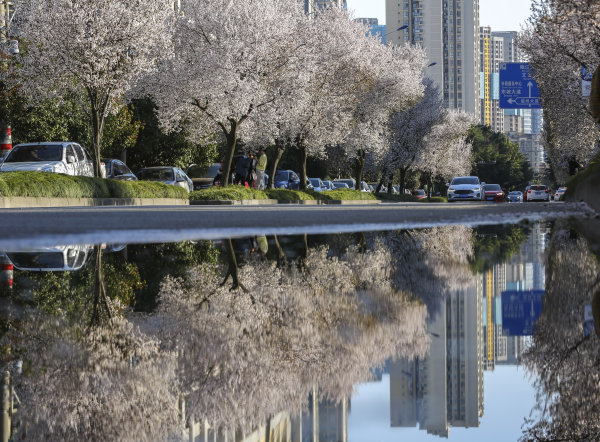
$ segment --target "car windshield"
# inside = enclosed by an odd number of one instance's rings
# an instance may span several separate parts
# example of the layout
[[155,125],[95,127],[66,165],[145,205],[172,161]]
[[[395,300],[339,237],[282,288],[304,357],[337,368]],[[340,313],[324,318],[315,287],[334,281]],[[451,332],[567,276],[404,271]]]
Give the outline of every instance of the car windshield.
[[289,172],[277,172],[274,179],[276,181],[287,181],[289,176],[288,173]]
[[531,186],[531,190],[542,191],[540,190],[545,190],[546,188],[545,186],[541,185],[537,185],[535,186]]
[[522,193],[518,191],[512,191],[508,194],[511,195],[519,195]]
[[495,184],[488,184],[490,185],[485,185],[485,190],[488,191],[500,191],[501,189],[501,187],[499,185]]
[[463,184],[470,185],[478,185],[479,181],[477,177],[462,177],[458,178],[454,178],[452,182],[452,185],[465,185]]
[[212,178],[216,177],[222,165],[218,164],[214,164],[208,167],[198,166],[192,166],[188,169],[187,174],[190,178]]
[[334,187],[339,188],[346,188],[349,186],[345,183],[335,182],[334,185]]
[[34,146],[17,146],[12,150],[5,160],[6,163],[11,162],[26,162],[49,161],[61,161],[63,149],[62,145],[36,145]]
[[137,175],[139,179],[146,180],[169,181],[174,181],[174,175],[172,169],[142,169]]
[[15,266],[22,268],[61,268],[65,266],[64,257],[61,252],[17,252],[8,254],[8,256]]
[[418,195],[425,195],[425,191],[423,190],[417,190],[415,194]]
[[319,180],[314,178],[310,178],[309,180],[312,185],[317,187],[321,187],[320,186]]

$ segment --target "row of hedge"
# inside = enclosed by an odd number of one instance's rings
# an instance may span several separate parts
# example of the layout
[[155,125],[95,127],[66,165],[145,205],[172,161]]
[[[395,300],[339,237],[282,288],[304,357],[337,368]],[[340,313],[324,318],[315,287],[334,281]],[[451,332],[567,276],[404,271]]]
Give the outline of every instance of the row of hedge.
[[153,181],[124,181],[41,172],[21,171],[23,172],[8,172],[0,173],[0,197],[36,197],[59,198],[161,198],[188,199],[188,194],[183,188]]
[[215,187],[187,193],[183,188],[154,181],[124,181],[40,172],[21,171],[0,173],[0,197],[82,198],[166,198],[200,200],[250,200],[273,199],[280,201],[319,200],[380,200],[398,202],[444,202],[445,198],[435,198],[420,200],[410,195],[373,194],[350,189],[321,192],[280,189],[257,190],[241,186]]

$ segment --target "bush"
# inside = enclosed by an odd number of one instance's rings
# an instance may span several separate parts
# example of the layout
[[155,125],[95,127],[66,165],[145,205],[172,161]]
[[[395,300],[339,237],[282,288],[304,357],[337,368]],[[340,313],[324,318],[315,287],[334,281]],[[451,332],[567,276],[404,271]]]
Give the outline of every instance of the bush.
[[318,194],[318,199],[323,200],[378,200],[377,196],[373,193],[360,191],[351,189],[345,189],[343,190],[334,190],[323,192]]
[[28,197],[57,198],[166,198],[187,199],[187,193],[183,188],[162,183],[147,181],[121,181],[108,179],[66,175],[55,173],[23,171],[19,172],[8,172],[0,173],[0,197]]
[[230,185],[226,187],[215,186],[200,190],[191,192],[189,195],[189,200],[236,200],[259,199],[269,199],[265,192],[237,185]]
[[306,190],[302,191],[298,190],[280,189],[269,189],[264,192],[272,199],[275,199],[279,201],[297,201],[314,200],[318,199],[318,193],[310,190]]

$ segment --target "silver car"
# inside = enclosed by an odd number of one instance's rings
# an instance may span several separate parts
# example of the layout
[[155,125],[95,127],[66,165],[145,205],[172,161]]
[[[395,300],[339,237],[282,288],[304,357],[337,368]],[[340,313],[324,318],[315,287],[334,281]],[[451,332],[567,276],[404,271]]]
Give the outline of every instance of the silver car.
[[27,143],[16,145],[10,152],[0,166],[0,172],[25,171],[35,171],[61,173],[69,175],[82,176],[94,176],[93,165],[82,146],[73,142],[39,142],[37,143]]
[[471,200],[482,201],[484,193],[482,187],[486,183],[481,183],[478,177],[474,176],[468,176],[466,177],[457,177],[453,178],[452,182],[448,184],[449,188],[448,189],[447,198],[448,202],[467,200]]
[[182,170],[176,167],[164,166],[157,167],[150,167],[142,169],[135,174],[139,180],[158,181],[168,184],[179,186],[190,192],[193,190],[193,182]]

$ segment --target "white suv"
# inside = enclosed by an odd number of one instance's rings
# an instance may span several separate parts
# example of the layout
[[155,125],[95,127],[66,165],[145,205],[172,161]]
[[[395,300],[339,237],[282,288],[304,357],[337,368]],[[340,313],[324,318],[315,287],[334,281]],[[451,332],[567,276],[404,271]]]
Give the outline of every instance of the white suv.
[[36,143],[26,143],[15,146],[6,157],[0,167],[0,172],[21,171],[36,171],[61,173],[69,175],[90,176],[94,176],[93,169],[93,163],[87,156],[84,149],[79,144],[72,142],[40,142]]
[[478,177],[474,176],[469,176],[465,177],[455,177],[449,185],[447,196],[448,202],[463,200],[474,200],[479,201],[483,199],[483,191],[482,187],[484,183],[480,182]]

